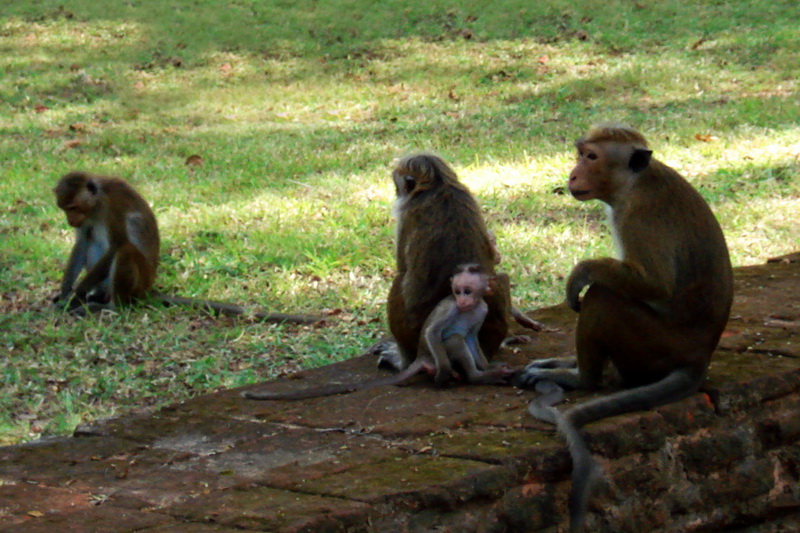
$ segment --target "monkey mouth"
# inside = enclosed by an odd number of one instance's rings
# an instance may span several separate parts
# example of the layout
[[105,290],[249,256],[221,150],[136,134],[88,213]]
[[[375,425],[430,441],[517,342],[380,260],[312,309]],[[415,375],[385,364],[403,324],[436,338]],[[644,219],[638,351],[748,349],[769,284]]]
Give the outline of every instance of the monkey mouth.
[[586,196],[590,194],[591,191],[587,190],[570,190],[571,194],[577,199],[579,199]]

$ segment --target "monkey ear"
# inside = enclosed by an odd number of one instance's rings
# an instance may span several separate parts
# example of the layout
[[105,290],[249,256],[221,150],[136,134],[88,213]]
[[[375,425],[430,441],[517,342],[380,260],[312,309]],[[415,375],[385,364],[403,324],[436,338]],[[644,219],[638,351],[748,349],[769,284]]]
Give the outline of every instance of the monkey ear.
[[405,189],[406,196],[415,190],[417,184],[416,180],[413,176],[407,175],[403,175],[403,181]]
[[96,195],[98,191],[98,189],[97,184],[93,181],[95,180],[88,180],[87,183],[87,189],[92,195]]
[[651,158],[652,152],[651,150],[636,148],[631,156],[628,166],[632,171],[637,173],[642,171],[648,167]]
[[497,283],[497,280],[496,276],[490,276],[487,281],[487,285],[485,290],[484,295],[493,295],[494,293],[495,287]]

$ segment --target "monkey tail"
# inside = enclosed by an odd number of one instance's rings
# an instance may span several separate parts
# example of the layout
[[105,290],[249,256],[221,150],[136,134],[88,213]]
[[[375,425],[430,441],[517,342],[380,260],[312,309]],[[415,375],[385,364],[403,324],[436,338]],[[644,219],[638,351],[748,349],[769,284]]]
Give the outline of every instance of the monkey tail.
[[[203,310],[215,315],[234,316],[241,316],[250,314],[244,307],[234,304],[175,296],[158,293],[153,293],[154,297],[167,306],[179,306]],[[259,312],[254,312],[250,315],[257,320],[269,323],[273,323],[277,324],[281,323],[312,324],[320,322],[324,318],[317,316]]]
[[529,413],[535,418],[552,424],[556,424],[560,414],[553,406],[563,401],[564,395],[564,389],[553,381],[549,380],[540,380],[535,385],[535,390],[541,395],[531,401],[528,407]]
[[584,425],[593,421],[634,411],[646,410],[677,401],[694,393],[699,387],[703,376],[697,376],[695,372],[687,368],[682,368],[674,371],[658,382],[619,392],[580,404],[562,413],[552,406],[559,401],[558,393],[537,388],[543,395],[533,400],[527,409],[535,418],[555,424],[567,443],[573,463],[572,488],[569,498],[570,523],[569,533],[578,533],[582,531],[590,497],[602,475],[600,468],[594,460],[586,443],[579,430]]
[[317,388],[286,392],[265,392],[247,391],[241,394],[243,398],[254,400],[270,401],[277,400],[294,401],[318,397],[337,395],[350,393],[359,390],[358,384],[343,384],[341,385],[334,385]]
[[675,370],[659,381],[654,383],[624,390],[583,403],[574,407],[568,411],[568,415],[574,425],[579,428],[588,423],[598,420],[630,412],[647,410],[683,399],[696,392],[702,382],[704,375],[698,375],[692,368],[682,368]]
[[247,391],[241,394],[245,398],[255,400],[282,400],[293,401],[319,397],[347,394],[358,391],[392,385],[397,385],[409,379],[417,374],[425,371],[426,367],[421,360],[417,360],[407,368],[395,374],[360,382],[348,384],[337,384],[295,391],[283,392],[263,392]]

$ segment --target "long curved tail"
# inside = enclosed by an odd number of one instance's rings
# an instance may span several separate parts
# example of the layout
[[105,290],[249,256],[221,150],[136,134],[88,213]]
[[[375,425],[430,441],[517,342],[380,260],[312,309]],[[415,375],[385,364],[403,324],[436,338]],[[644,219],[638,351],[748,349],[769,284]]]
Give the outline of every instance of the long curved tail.
[[216,315],[235,316],[249,315],[258,320],[270,323],[282,323],[313,324],[323,320],[321,316],[258,312],[249,313],[244,307],[234,304],[219,302],[188,298],[157,293],[152,293],[154,297],[167,306],[179,306],[203,310]]
[[421,372],[427,372],[427,366],[418,360],[397,374],[349,384],[335,384],[295,391],[281,392],[266,392],[246,391],[241,395],[245,398],[255,400],[286,400],[290,401],[351,393],[357,391],[399,384]]
[[585,402],[562,413],[553,406],[558,395],[548,391],[532,401],[528,409],[535,418],[556,424],[558,431],[565,437],[573,463],[572,488],[569,498],[570,522],[569,533],[578,533],[582,531],[589,500],[597,481],[601,479],[601,472],[579,430],[585,424],[605,418],[635,411],[646,410],[680,400],[696,392],[702,382],[703,376],[686,367],[674,371],[658,382],[622,391]]

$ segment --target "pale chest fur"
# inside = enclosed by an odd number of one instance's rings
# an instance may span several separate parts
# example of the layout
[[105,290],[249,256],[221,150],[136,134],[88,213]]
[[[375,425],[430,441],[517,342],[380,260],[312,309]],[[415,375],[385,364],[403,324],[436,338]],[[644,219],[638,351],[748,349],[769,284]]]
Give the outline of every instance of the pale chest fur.
[[105,224],[92,224],[88,223],[79,230],[83,233],[87,247],[86,265],[87,269],[91,269],[96,264],[109,248],[110,244],[110,238]]
[[606,204],[605,209],[607,220],[612,236],[615,252],[618,259],[623,260],[625,256],[623,244],[615,223],[614,216],[614,211],[612,207]]

